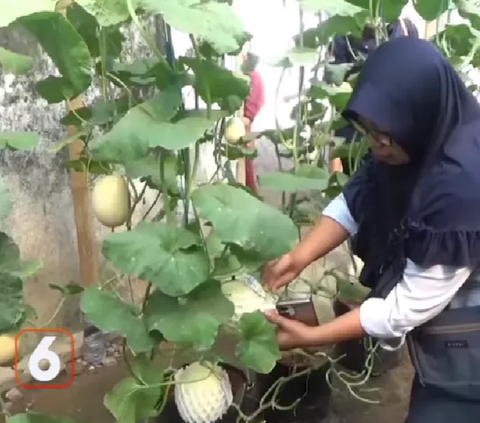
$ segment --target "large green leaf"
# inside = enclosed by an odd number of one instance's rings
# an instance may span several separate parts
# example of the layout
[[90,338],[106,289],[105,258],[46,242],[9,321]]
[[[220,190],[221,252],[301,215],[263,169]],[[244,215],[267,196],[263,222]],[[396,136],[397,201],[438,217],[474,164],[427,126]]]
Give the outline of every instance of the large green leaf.
[[[457,7],[460,16],[470,21],[470,23],[475,29],[480,30],[480,5],[478,1],[472,0],[454,0],[454,2]],[[446,1],[442,3],[449,4]],[[438,0],[436,0],[435,3],[438,3]]]
[[156,137],[150,139],[150,147],[162,147],[169,150],[178,150],[186,148],[193,144],[202,137],[207,130],[213,127],[216,121],[228,114],[216,110],[209,119],[204,111],[187,111],[182,119],[174,123],[166,122],[162,122],[157,125],[156,133]]
[[145,312],[149,323],[150,330],[159,330],[166,340],[177,343],[190,344],[199,349],[208,349],[213,345],[220,325],[230,320],[234,312],[234,305],[222,294],[220,282],[213,280],[209,280],[198,287],[187,295],[179,299],[167,296],[160,292],[154,292],[149,298]]
[[[379,5],[381,12],[382,18],[387,22],[393,21],[397,19],[400,15],[403,9],[407,4],[409,0],[345,0],[349,3],[366,10],[370,10],[375,11]],[[436,1],[438,0],[431,0]]]
[[235,13],[233,8],[228,4],[215,1],[181,0],[139,0],[139,4],[147,10],[162,15],[163,19],[174,28],[186,33],[192,34],[197,38],[208,41],[217,52],[222,54],[231,53],[239,50],[246,38],[244,28],[241,20]]
[[132,231],[108,234],[103,244],[103,254],[121,270],[151,282],[163,292],[168,295],[175,296],[187,294],[207,279],[209,272],[209,261],[201,245],[201,239],[195,234],[183,228],[171,226],[161,223],[142,222]]
[[62,75],[77,93],[83,92],[90,85],[90,73],[93,62],[89,52],[88,46],[72,25],[61,13],[53,12],[41,12],[20,18],[19,21],[25,28],[35,36],[45,51],[50,57]]
[[63,77],[57,77],[50,75],[42,80],[38,81],[36,85],[36,90],[39,95],[46,100],[49,104],[53,104],[62,102],[66,100],[79,94],[79,92],[73,88],[67,78]]
[[39,139],[38,133],[34,132],[23,132],[20,131],[16,132],[8,132],[0,133],[0,148],[8,148],[12,150],[29,150],[37,146]]
[[249,313],[242,315],[240,322],[240,332],[241,340],[237,347],[236,353],[242,365],[248,368],[251,368],[260,373],[270,373],[273,369],[281,356],[275,334],[275,325],[268,322],[265,316],[262,312],[257,311],[253,313]]
[[22,55],[10,51],[0,47],[0,69],[4,69],[4,72],[9,72],[15,74],[24,74],[28,72],[33,66],[34,62],[32,58],[27,56]]
[[479,30],[474,29],[467,21],[467,23],[455,25],[446,25],[444,30],[432,37],[432,40],[447,57],[451,63],[455,64],[455,61],[462,62],[461,58],[469,56],[471,54],[472,50],[478,48],[478,40],[480,36]]
[[71,125],[81,127],[85,121],[92,125],[102,125],[107,123],[114,122],[119,119],[129,110],[130,102],[128,96],[122,96],[117,99],[104,102],[101,99],[90,107],[84,107],[71,111],[59,121],[64,125]]
[[332,84],[338,87],[342,85],[345,80],[347,73],[355,66],[351,63],[332,64],[330,63],[325,65],[324,74],[324,81],[328,84]]
[[[101,51],[100,46],[103,42],[105,50],[105,54],[107,58],[116,58],[121,54],[123,37],[119,30],[116,26],[111,26],[107,28],[103,28],[103,33],[99,40],[98,33],[98,23],[94,16],[86,12],[87,11],[75,2],[72,2],[67,9],[67,18],[72,24],[77,32],[81,35],[88,47],[92,57],[101,57]],[[103,0],[103,4],[108,3],[108,1]]]
[[9,275],[15,277],[25,278],[35,273],[42,265],[41,260],[25,261],[21,260],[19,248],[12,238],[0,231],[0,273]]
[[285,192],[292,192],[304,190],[316,190],[323,191],[328,185],[330,176],[327,170],[316,167],[316,166],[304,164],[299,166],[294,173],[290,172],[282,172],[278,171],[262,175],[259,178],[259,182],[261,186]]
[[24,302],[23,289],[23,283],[21,278],[6,273],[0,272],[0,334],[17,329],[26,311],[26,306]]
[[98,160],[125,162],[142,159],[146,154],[151,145],[153,145],[161,135],[160,129],[163,123],[170,121],[176,114],[182,104],[182,95],[179,87],[171,87],[170,89],[159,93],[150,99],[129,110],[127,114],[119,120],[112,130],[94,143],[91,150],[93,157]]
[[8,423],[78,423],[72,419],[67,417],[63,417],[55,416],[33,412],[24,413],[16,414],[8,418]]
[[195,87],[198,94],[205,102],[216,103],[224,110],[232,113],[239,109],[243,103],[249,92],[249,78],[241,74],[232,72],[220,66],[212,61],[203,59],[200,61],[195,58],[182,57],[179,61],[189,67],[195,73]]
[[414,0],[413,3],[415,8],[417,12],[421,17],[427,21],[432,21],[440,17],[448,8],[450,2],[445,0]]
[[0,0],[0,27],[6,27],[19,18],[39,12],[48,11],[52,12],[54,11],[58,0],[36,0],[17,2],[12,2],[12,0]]
[[[324,46],[330,43],[331,37],[337,34],[347,34],[360,35],[364,25],[365,21],[369,14],[367,10],[363,10],[352,16],[348,16],[334,15],[322,22],[315,28],[310,28],[303,32],[303,46],[311,48],[315,48],[320,46]],[[300,33],[294,38],[298,47],[300,44]]]
[[[286,55],[286,59],[288,60],[288,64],[295,66],[308,66],[312,67],[314,65],[318,62],[319,53],[316,48],[300,47],[294,47],[288,51]],[[284,67],[287,62],[283,61],[282,60],[282,64]]]
[[322,12],[326,13],[330,16],[353,16],[360,12],[363,12],[363,8],[355,5],[348,1],[344,0],[299,0],[301,4],[305,10],[313,13]]
[[[74,0],[90,14],[95,17],[100,25],[107,27],[118,24],[126,20],[130,17],[126,0]],[[130,0],[134,8],[138,2],[135,0]]]
[[[141,159],[125,163],[125,169],[128,176],[134,179],[141,178],[148,178],[149,182],[155,187],[161,189],[160,160],[157,154],[152,153]],[[177,177],[179,173],[179,166],[177,157],[173,154],[163,157],[164,165],[164,181],[167,188],[170,192],[179,193]]]
[[113,293],[100,290],[94,286],[85,290],[82,295],[80,305],[82,312],[86,314],[94,325],[105,332],[117,332],[126,337],[129,345],[134,351],[138,352],[149,351],[152,347],[152,343],[149,337],[145,321],[140,315],[140,311],[135,309],[133,304],[127,304],[120,299]]
[[334,149],[331,155],[332,158],[340,158],[350,160],[354,162],[358,162],[362,157],[366,155],[370,148],[369,141],[365,139],[359,138],[359,140],[352,143],[343,143]]
[[267,260],[277,257],[286,252],[293,246],[297,239],[297,229],[291,219],[275,208],[263,203],[242,189],[222,184],[203,186],[196,189],[192,194],[192,201],[199,215],[212,223],[216,234],[223,242],[234,244],[255,253],[257,260]]
[[340,85],[342,86],[331,85],[324,83],[318,83],[311,86],[309,92],[311,96],[317,99],[328,99],[335,107],[339,111],[343,110],[346,106],[351,95],[352,89],[350,85],[346,84]]
[[157,363],[151,362],[147,360],[142,356],[138,356],[131,365],[136,377],[129,376],[114,386],[112,390],[106,394],[104,401],[104,405],[112,413],[115,418],[117,423],[137,423],[145,420],[154,413],[155,407],[160,400],[164,391],[164,387],[160,385],[164,380],[164,373]]
[[116,62],[109,64],[109,76],[111,82],[121,88],[126,85],[130,87],[134,86],[145,87],[154,85],[161,90],[165,89],[175,81],[183,81],[182,77],[186,76],[182,73],[178,73],[173,70],[165,60],[161,60],[155,57],[150,57],[146,58],[139,58],[130,63],[126,63]]

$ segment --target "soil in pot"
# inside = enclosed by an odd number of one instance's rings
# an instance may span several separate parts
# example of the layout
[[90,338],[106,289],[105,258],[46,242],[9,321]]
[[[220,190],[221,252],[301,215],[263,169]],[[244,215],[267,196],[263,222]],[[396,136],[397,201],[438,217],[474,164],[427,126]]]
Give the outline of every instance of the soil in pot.
[[[256,406],[251,395],[248,395],[250,388],[249,387],[248,380],[244,372],[231,365],[221,363],[221,366],[227,371],[233,391],[234,401],[244,413],[248,415],[255,411]],[[160,416],[158,416],[155,421],[157,423],[185,423],[178,412],[173,394],[174,390],[171,388],[169,397]],[[238,411],[233,407],[231,407],[224,416],[215,423],[237,423]]]
[[[344,356],[339,362],[343,367],[354,372],[360,373],[364,371],[365,367],[365,363],[369,353],[365,347],[364,339],[357,341],[349,341],[338,344],[335,349],[336,356]],[[399,350],[395,351],[388,351],[377,347],[374,358],[372,376],[379,376],[394,368],[401,363],[401,354]],[[337,317],[350,311],[357,305],[337,300],[334,304],[334,310]]]
[[[288,407],[300,398],[299,403],[292,410],[267,409],[264,413],[264,420],[268,423],[317,423],[327,416],[330,407],[331,391],[329,386],[326,381],[326,372],[330,365],[326,365],[316,370],[313,370],[308,374],[297,377],[285,383],[282,387],[277,397],[277,404],[282,407]],[[257,398],[260,400],[270,387],[281,377],[289,377],[294,372],[301,372],[306,368],[299,366],[293,367],[291,363],[287,364],[279,362],[270,374],[257,374],[255,380]]]

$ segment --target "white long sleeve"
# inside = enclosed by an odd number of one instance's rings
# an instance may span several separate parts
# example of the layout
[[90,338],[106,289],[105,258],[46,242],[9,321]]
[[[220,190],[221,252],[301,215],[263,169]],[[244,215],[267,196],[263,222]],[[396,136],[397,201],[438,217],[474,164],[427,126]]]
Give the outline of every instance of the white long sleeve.
[[[426,268],[417,265],[408,259],[404,272],[403,278],[393,289],[385,299],[377,298],[370,298],[363,303],[360,308],[360,318],[362,326],[369,335],[382,339],[381,344],[383,348],[390,349],[398,348],[403,344],[406,334],[414,328],[430,320],[437,315],[450,303],[464,283],[472,273],[472,269],[465,267],[455,267],[438,265]],[[339,194],[325,209],[323,214],[335,220],[347,230],[352,235],[358,231],[358,225],[352,217],[343,194]]]
[[471,269],[466,267],[454,267],[438,265],[427,268],[423,268],[408,260],[404,271],[403,278],[392,290],[385,299],[379,298],[369,298],[360,307],[360,320],[363,328],[371,336],[384,339],[386,341],[381,343],[382,347],[389,349],[394,349],[399,347],[403,344],[406,334],[414,328],[430,320],[439,314],[452,300],[458,291],[471,274]]

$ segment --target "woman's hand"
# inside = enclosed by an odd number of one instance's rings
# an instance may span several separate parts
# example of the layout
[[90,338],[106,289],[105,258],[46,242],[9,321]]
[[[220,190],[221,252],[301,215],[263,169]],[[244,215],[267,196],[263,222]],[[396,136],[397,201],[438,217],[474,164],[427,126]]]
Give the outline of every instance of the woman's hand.
[[294,280],[299,275],[302,270],[291,252],[289,252],[277,259],[269,262],[264,265],[261,272],[261,278],[264,286],[269,290],[275,291]]
[[323,257],[347,239],[349,235],[348,231],[333,219],[324,215],[316,224],[314,228],[289,252],[277,259],[266,264],[262,270],[262,279],[263,283],[267,289],[276,290],[292,281],[310,264],[319,258]]
[[314,336],[314,328],[305,324],[282,316],[275,311],[267,311],[265,314],[269,321],[277,325],[277,339],[280,349],[285,350],[304,347],[314,346],[315,341]]

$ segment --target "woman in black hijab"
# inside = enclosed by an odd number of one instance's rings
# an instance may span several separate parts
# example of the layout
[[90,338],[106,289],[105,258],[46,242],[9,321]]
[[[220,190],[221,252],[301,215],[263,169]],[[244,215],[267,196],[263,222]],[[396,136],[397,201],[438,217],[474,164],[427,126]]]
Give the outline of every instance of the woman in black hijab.
[[[366,26],[363,31],[360,39],[350,36],[335,36],[331,48],[331,54],[333,57],[333,64],[356,63],[359,57],[365,59],[377,48],[375,33],[373,28]],[[388,24],[386,28],[386,34],[389,40],[405,36],[419,38],[419,34],[415,25],[408,18],[402,18]],[[347,144],[361,140],[361,136],[350,123],[345,126],[335,131],[335,136],[344,139]],[[330,166],[333,171],[341,171],[347,175],[351,174],[350,164],[348,159],[332,159]],[[345,75],[345,81],[352,75],[358,72],[361,67],[362,61],[359,62]]]
[[351,237],[353,252],[365,262],[359,281],[371,289],[369,297],[360,307],[322,326],[311,327],[274,313],[267,314],[268,319],[278,326],[277,340],[282,348],[324,346],[369,336],[379,339],[382,347],[389,349],[398,348],[407,340],[415,372],[407,423],[478,423],[480,414],[480,106],[449,63],[433,45],[425,40],[403,37],[381,45],[365,62],[350,100],[342,115],[370,140],[371,151],[339,196],[328,205],[316,226],[295,248],[263,269],[263,282],[271,289],[277,289],[295,279],[304,268]]

